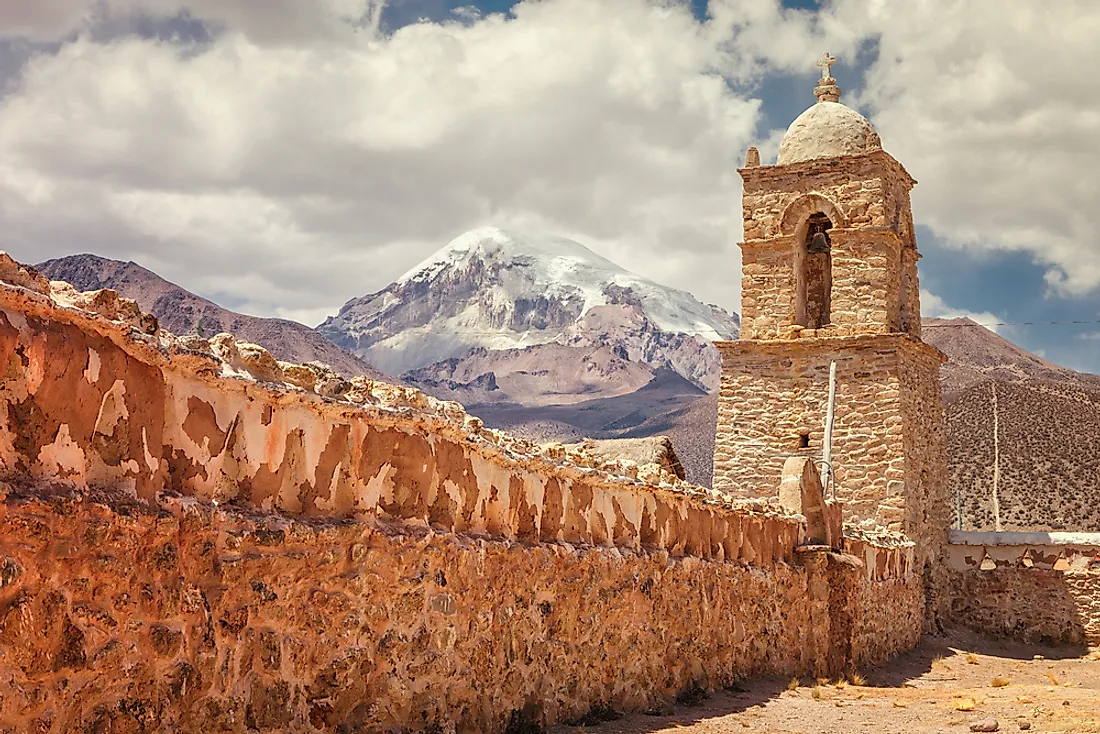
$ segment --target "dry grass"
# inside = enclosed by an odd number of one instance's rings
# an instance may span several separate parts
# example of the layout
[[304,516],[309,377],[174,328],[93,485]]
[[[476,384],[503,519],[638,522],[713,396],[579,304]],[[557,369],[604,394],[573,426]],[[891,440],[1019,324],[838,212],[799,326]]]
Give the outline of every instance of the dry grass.
[[852,672],[848,677],[849,683],[853,686],[859,687],[866,686],[867,682],[866,678],[858,672]]
[[786,686],[786,690],[791,692],[795,691],[800,687],[801,683],[800,679],[796,677],[791,679]]

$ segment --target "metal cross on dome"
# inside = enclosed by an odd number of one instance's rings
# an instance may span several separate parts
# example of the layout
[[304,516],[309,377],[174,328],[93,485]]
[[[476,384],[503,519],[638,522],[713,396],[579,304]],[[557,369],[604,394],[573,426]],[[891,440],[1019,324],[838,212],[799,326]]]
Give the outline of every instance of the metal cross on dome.
[[836,63],[835,57],[832,57],[827,51],[823,53],[823,57],[816,62],[816,65],[820,67],[822,71],[821,80],[831,79],[831,66]]

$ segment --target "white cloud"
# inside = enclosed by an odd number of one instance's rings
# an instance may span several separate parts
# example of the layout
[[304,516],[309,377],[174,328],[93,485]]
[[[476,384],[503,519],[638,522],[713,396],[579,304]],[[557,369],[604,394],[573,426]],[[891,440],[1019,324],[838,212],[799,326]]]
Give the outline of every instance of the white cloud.
[[967,318],[986,327],[996,333],[1004,319],[988,311],[977,312],[964,309],[954,308],[945,303],[943,299],[936,295],[925,290],[920,290],[922,316],[927,317],[950,319],[957,318]]
[[[362,34],[342,44],[260,42],[245,18],[204,45],[188,46],[128,36],[101,44],[82,36],[28,62],[17,90],[0,101],[0,219],[10,251],[30,261],[85,250],[155,265],[163,275],[205,293],[238,293],[251,311],[267,314],[315,314],[335,310],[343,300],[379,287],[465,229],[487,223],[541,229],[574,237],[647,276],[695,291],[702,298],[736,308],[739,291],[740,180],[735,172],[759,117],[759,101],[734,94],[723,76],[747,73],[725,47],[726,31],[697,22],[686,7],[642,0],[552,0],[516,6],[513,20],[500,15],[408,26],[385,38]],[[220,10],[223,19],[251,5],[240,0]],[[189,5],[196,16],[211,3]]]
[[[0,3],[0,34],[60,44],[59,50],[34,55],[0,105],[0,226],[4,247],[28,261],[84,250],[139,261],[193,290],[230,296],[250,312],[314,319],[350,297],[376,289],[467,228],[488,223],[571,236],[636,271],[734,309],[739,298],[740,181],[735,170],[750,143],[772,152],[779,141],[775,131],[758,130],[760,101],[730,88],[794,70],[805,76],[807,105],[813,61],[825,47],[846,62],[871,38],[880,50],[859,96],[837,68],[848,101],[869,110],[886,146],[921,182],[915,191],[915,218],[958,246],[1023,250],[1048,266],[1052,288],[1078,294],[1100,284],[1100,230],[1091,209],[1100,192],[1099,104],[1085,72],[1099,61],[1100,6],[1084,2],[1045,4],[944,0],[907,3],[837,0],[820,13],[779,9],[775,0],[713,0],[708,23],[697,23],[686,7],[667,0],[530,0],[515,7],[514,18],[465,12],[449,23],[420,23],[379,37],[380,0],[37,0]],[[142,14],[166,22],[185,14],[210,26],[213,41],[191,45],[127,35],[101,42],[87,31]]]
[[1100,142],[1100,101],[1094,91],[1090,71],[1100,67],[1100,5],[1090,0],[1065,0],[1057,3],[999,2],[992,0],[947,0],[899,3],[880,0],[837,0],[829,16],[867,38],[877,39],[879,54],[866,76],[866,87],[858,101],[869,107],[886,148],[903,162],[920,183],[913,192],[917,218],[959,247],[1025,251],[1048,268],[1047,282],[1061,295],[1082,294],[1100,285],[1100,219],[1093,213],[1100,194]]
[[338,38],[350,39],[356,29],[376,32],[384,0],[204,0],[7,0],[0,4],[0,37],[21,37],[40,42],[65,40],[75,34],[140,17],[165,20],[184,15],[205,21],[216,27],[243,33],[258,42],[281,43],[322,40],[329,43]]

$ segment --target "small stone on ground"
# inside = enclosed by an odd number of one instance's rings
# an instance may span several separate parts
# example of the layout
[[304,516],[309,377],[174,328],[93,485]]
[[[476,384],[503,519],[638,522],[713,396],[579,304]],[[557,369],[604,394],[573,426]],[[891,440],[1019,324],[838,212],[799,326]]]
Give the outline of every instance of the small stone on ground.
[[[594,727],[553,726],[549,734],[720,734],[748,732],[766,734],[967,734],[970,730],[982,732],[1026,731],[1071,733],[1100,732],[1100,667],[1085,648],[1034,646],[995,640],[966,632],[955,632],[946,637],[928,639],[916,650],[865,673],[867,685],[836,681],[819,682],[806,677],[795,689],[789,677],[743,680],[729,690],[717,690],[696,706],[659,707],[648,716],[637,713]],[[1005,722],[996,728],[973,728],[987,721]],[[1007,686],[993,686],[990,681],[999,677],[1011,680]]]

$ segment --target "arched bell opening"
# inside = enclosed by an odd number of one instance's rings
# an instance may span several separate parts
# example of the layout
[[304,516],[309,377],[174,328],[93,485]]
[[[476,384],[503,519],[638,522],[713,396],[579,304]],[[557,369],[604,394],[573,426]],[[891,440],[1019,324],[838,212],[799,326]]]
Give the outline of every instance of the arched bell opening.
[[833,225],[827,215],[819,211],[809,215],[797,230],[795,239],[796,291],[795,324],[814,329],[821,328],[830,323],[832,279],[831,240],[829,232]]

